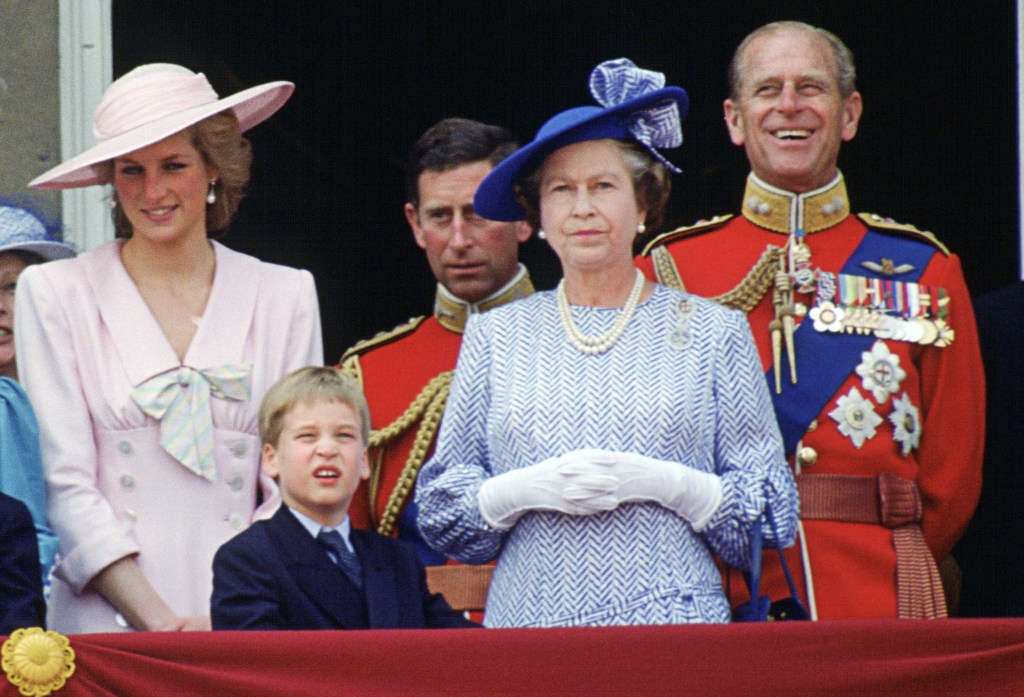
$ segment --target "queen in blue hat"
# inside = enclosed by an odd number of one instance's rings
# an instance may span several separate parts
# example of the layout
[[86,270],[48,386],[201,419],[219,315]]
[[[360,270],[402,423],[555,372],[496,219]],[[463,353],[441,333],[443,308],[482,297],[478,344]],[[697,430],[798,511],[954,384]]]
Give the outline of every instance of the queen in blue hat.
[[564,276],[556,288],[470,318],[434,455],[419,475],[417,493],[421,529],[430,544],[463,563],[478,564],[497,559],[485,614],[487,626],[557,626],[727,622],[731,616],[713,554],[740,568],[750,568],[749,531],[770,503],[780,539],[768,530],[769,544],[791,544],[796,526],[796,490],[786,464],[767,389],[745,317],[712,302],[647,281],[632,264],[635,237],[660,224],[674,167],[659,150],[682,145],[681,121],[689,104],[684,89],[665,85],[664,76],[619,58],[596,66],[589,87],[599,106],[582,106],[559,113],[541,126],[533,141],[498,165],[482,182],[473,201],[476,214],[498,220],[527,219],[558,256]]

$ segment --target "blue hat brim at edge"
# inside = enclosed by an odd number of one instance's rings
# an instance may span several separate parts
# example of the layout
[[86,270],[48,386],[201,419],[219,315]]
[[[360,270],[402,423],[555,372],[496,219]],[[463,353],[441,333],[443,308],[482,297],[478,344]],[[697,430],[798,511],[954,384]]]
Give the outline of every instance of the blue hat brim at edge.
[[507,222],[523,220],[526,213],[515,198],[514,184],[521,175],[531,172],[550,154],[562,147],[579,142],[609,138],[618,139],[635,138],[627,128],[626,115],[673,99],[677,104],[681,121],[688,113],[688,95],[682,87],[668,86],[608,108],[597,106],[575,107],[556,114],[541,126],[534,139],[497,165],[481,182],[474,196],[474,212],[487,219]]

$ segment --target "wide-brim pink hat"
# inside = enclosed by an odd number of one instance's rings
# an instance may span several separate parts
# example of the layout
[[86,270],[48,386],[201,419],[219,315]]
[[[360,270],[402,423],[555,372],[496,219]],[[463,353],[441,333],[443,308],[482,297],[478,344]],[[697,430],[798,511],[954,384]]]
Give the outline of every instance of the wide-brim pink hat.
[[94,115],[93,129],[97,145],[33,179],[28,186],[32,188],[57,189],[82,187],[100,183],[91,166],[158,142],[212,115],[232,109],[243,132],[270,117],[288,100],[294,90],[294,83],[278,81],[255,86],[221,100],[202,73],[195,73],[179,65],[156,63],[139,66],[112,83],[106,90]]

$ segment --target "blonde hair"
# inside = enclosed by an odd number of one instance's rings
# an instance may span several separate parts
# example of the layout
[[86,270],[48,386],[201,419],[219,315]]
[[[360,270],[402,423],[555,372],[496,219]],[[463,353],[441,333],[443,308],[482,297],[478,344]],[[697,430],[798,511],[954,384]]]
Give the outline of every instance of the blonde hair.
[[296,404],[332,401],[348,405],[359,415],[363,443],[368,445],[370,433],[370,413],[365,397],[358,383],[349,376],[332,367],[310,366],[289,373],[273,384],[262,400],[259,411],[259,428],[262,444],[270,444],[276,448],[283,429],[285,416]]
[[[241,133],[239,123],[233,111],[229,110],[208,117],[180,131],[189,136],[193,146],[199,151],[205,163],[216,168],[219,174],[215,185],[216,199],[214,204],[207,204],[206,225],[208,235],[221,232],[228,227],[239,207],[249,181],[252,161],[252,151],[250,143]],[[117,237],[130,238],[132,233],[131,224],[120,205],[115,205],[112,211]],[[115,171],[114,158],[95,164],[92,168],[101,184],[113,184]],[[111,200],[116,202],[116,190],[111,195]]]

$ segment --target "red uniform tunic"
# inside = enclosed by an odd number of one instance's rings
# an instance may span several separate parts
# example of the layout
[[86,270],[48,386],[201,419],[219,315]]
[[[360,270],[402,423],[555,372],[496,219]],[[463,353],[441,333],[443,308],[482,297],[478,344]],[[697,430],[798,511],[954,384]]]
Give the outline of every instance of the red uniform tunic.
[[[364,344],[358,345],[345,354],[343,365],[349,373],[357,365],[370,410],[372,430],[376,433],[396,422],[433,381],[437,386],[425,395],[424,408],[430,403],[442,384],[446,384],[443,376],[454,369],[461,343],[461,334],[447,330],[433,317],[412,320],[369,347]],[[412,418],[408,426],[400,430],[384,444],[371,449],[371,481],[360,485],[348,510],[354,527],[361,529],[377,529],[407,463],[423,419],[420,413]],[[389,534],[398,532],[397,521],[391,520],[386,527]],[[411,496],[411,490],[399,504],[397,514]],[[427,445],[432,452],[433,440],[431,436]],[[377,494],[370,500],[370,489]]]
[[341,368],[361,382],[370,410],[372,431],[370,453],[371,477],[358,488],[349,509],[353,526],[407,539],[417,546],[425,563],[439,563],[420,540],[413,516],[405,514],[413,499],[415,481],[419,469],[432,453],[453,370],[456,364],[468,312],[488,310],[534,292],[529,276],[523,268],[512,282],[492,297],[472,307],[439,288],[433,317],[415,319],[393,330],[358,344],[346,351],[341,360]]
[[[791,464],[797,472],[873,476],[886,471],[917,482],[923,504],[922,533],[935,559],[943,560],[964,530],[974,510],[980,490],[984,418],[984,378],[971,303],[957,257],[936,246],[917,283],[945,289],[949,299],[947,320],[956,337],[948,347],[879,339],[888,364],[906,373],[894,391],[880,401],[872,394],[871,383],[855,371],[865,360],[858,357],[848,366],[850,372],[803,435]],[[762,187],[751,177],[744,198],[744,215],[669,233],[658,238],[636,260],[647,277],[671,284],[679,278],[689,292],[716,298],[736,288],[769,247],[786,247],[791,229],[805,229],[811,267],[837,274],[869,230],[862,217],[850,215],[842,177],[827,188],[798,197]],[[805,601],[812,591],[817,618],[897,616],[896,558],[892,531],[882,525],[805,519],[802,524],[806,555],[802,560],[801,541],[787,552],[787,561]],[[769,326],[776,317],[771,284],[762,294],[746,293],[755,303],[747,314],[770,385],[774,391],[773,350]],[[861,443],[839,430],[845,419],[838,400],[855,388],[880,418],[873,432],[868,428]],[[918,408],[920,441],[917,447],[890,420],[898,397]],[[775,553],[765,553],[763,591],[775,600],[789,595]],[[884,234],[930,237],[908,226],[898,226],[875,216],[862,216]],[[826,350],[818,355],[796,355],[798,381],[814,362],[835,360]],[[742,580],[734,573],[731,585],[735,603],[746,599]],[[901,259],[877,259],[877,267],[901,271]],[[806,307],[815,305],[814,293],[796,294],[794,299]],[[782,381],[790,380],[785,346],[781,349]]]

